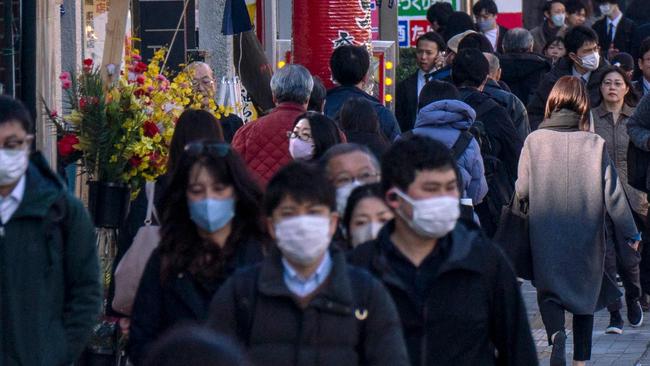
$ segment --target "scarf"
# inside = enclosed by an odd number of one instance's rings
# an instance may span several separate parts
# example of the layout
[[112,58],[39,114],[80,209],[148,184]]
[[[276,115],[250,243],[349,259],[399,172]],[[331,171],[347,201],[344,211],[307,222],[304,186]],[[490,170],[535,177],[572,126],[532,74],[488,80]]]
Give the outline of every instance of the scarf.
[[561,110],[552,112],[550,117],[546,119],[539,125],[539,129],[546,129],[555,131],[560,132],[576,132],[580,131],[579,125],[582,118],[579,114],[574,111],[566,109],[561,109]]
[[549,26],[548,22],[544,21],[542,28],[546,43],[552,39],[555,38],[561,27],[553,27]]

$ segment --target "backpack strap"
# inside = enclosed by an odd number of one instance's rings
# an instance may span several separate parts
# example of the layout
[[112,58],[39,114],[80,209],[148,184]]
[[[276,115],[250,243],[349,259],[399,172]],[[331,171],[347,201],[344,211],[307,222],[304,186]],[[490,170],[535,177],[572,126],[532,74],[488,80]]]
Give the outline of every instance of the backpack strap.
[[372,278],[370,274],[357,268],[348,268],[348,276],[352,289],[354,300],[354,305],[353,307],[354,315],[357,320],[359,338],[360,342],[357,343],[357,353],[359,357],[359,364],[366,364],[367,362],[365,352],[363,348],[363,342],[368,335],[366,324],[366,317],[368,314],[371,290],[373,287]]
[[453,153],[454,159],[457,161],[463,154],[473,139],[473,135],[467,131],[461,131],[460,135],[454,144],[451,149]]

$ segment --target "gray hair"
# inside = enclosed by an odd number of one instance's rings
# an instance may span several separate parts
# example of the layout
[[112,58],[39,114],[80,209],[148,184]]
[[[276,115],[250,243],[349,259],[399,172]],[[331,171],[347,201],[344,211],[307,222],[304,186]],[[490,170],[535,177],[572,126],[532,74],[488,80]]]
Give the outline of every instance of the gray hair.
[[489,63],[489,74],[491,75],[495,75],[493,74],[497,73],[500,68],[500,62],[498,58],[498,57],[491,53],[484,52],[483,54],[486,58]]
[[529,52],[533,46],[534,40],[532,34],[527,30],[523,28],[514,28],[506,32],[503,40],[503,44],[504,52],[506,53]]
[[370,158],[371,162],[375,168],[379,171],[381,169],[379,161],[375,155],[367,146],[355,143],[343,143],[332,146],[328,149],[321,158],[319,162],[322,168],[326,169],[330,161],[338,156],[350,154],[355,152],[359,152],[365,154]]
[[276,102],[293,102],[303,104],[308,102],[313,88],[314,83],[311,74],[304,66],[296,64],[288,64],[274,73],[270,83],[271,89]]

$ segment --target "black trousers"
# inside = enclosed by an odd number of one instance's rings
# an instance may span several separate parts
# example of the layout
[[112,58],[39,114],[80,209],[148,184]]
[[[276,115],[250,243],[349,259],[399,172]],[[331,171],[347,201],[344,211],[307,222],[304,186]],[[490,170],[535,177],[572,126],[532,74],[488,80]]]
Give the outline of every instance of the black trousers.
[[636,223],[638,228],[642,234],[642,241],[639,250],[641,254],[641,262],[639,266],[641,287],[644,294],[650,295],[650,227],[647,216],[644,216],[634,213]]
[[[625,297],[628,304],[634,303],[639,300],[642,295],[639,264],[641,259],[640,253],[625,243],[617,242],[614,227],[611,217],[607,216],[605,221],[606,229],[606,241],[607,245],[605,261],[605,272],[613,281],[616,277],[617,271],[620,276],[625,290]],[[623,305],[621,297],[613,303],[607,306],[608,311],[612,312],[621,310]],[[635,213],[635,221],[639,230],[642,231],[643,218]]]
[[[592,338],[594,319],[594,315],[577,315],[573,314],[573,331],[574,353],[573,360],[578,361],[585,361],[589,360],[591,356]],[[544,299],[538,295],[538,302],[541,316],[547,333],[549,345],[552,345],[552,337],[556,332],[565,330],[565,309],[553,301],[548,299]]]

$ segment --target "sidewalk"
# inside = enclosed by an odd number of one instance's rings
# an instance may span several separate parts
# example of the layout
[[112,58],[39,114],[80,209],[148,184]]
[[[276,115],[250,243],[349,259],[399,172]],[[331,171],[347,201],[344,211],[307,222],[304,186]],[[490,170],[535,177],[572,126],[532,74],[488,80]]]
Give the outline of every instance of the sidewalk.
[[[626,322],[623,335],[610,335],[603,333],[609,322],[609,313],[605,310],[595,313],[593,338],[592,359],[587,364],[591,366],[650,366],[650,324],[650,313],[644,313],[644,326],[635,329],[628,325],[624,306],[623,317]],[[530,322],[541,366],[548,366],[551,349],[548,345],[546,333],[538,309],[535,290],[530,283],[526,282],[522,287],[522,292],[527,308]],[[568,339],[567,340],[567,365],[571,365],[570,360],[572,359],[573,349],[570,314],[566,321]]]

